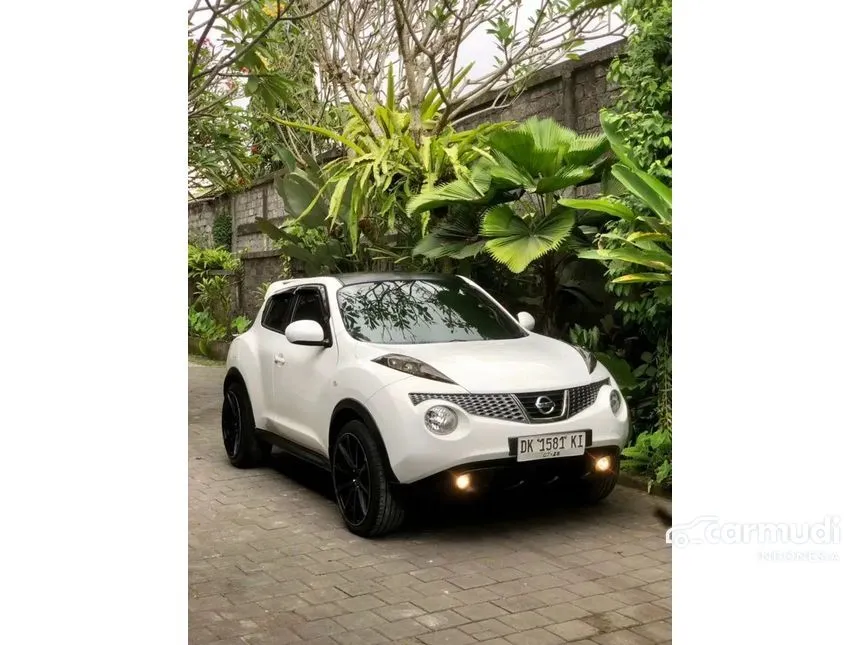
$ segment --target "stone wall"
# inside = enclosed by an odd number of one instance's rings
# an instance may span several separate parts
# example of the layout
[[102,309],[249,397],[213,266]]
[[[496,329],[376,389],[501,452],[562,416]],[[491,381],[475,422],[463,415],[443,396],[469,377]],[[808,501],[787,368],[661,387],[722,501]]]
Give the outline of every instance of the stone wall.
[[214,242],[212,237],[214,222],[219,212],[229,211],[232,197],[225,195],[215,198],[193,201],[188,204],[188,231],[189,241],[204,246],[212,246]]
[[578,60],[565,62],[546,69],[534,75],[526,89],[512,101],[506,101],[495,92],[470,108],[469,114],[459,119],[458,128],[468,129],[481,123],[505,121],[521,121],[533,116],[550,117],[580,133],[592,133],[600,130],[598,111],[615,103],[617,88],[605,79],[610,62],[620,53],[623,42],[611,44],[585,54]]
[[[281,277],[283,266],[283,261],[278,250],[262,250],[260,251],[251,251],[243,255],[243,262],[238,303],[238,310],[244,315],[253,319],[261,303],[263,295],[259,293],[261,286],[273,281]],[[295,278],[303,275],[300,264],[294,262],[290,272]]]
[[[457,124],[460,129],[470,128],[480,123],[508,120],[520,121],[532,116],[551,117],[583,134],[599,131],[599,109],[613,104],[617,89],[606,81],[606,73],[610,63],[619,53],[622,43],[614,43],[583,55],[580,60],[565,62],[546,69],[534,76],[525,90],[513,100],[506,102],[493,93],[475,104]],[[274,186],[274,176],[261,179],[241,193],[190,202],[188,206],[188,229],[189,241],[211,245],[213,223],[219,212],[231,212],[233,221],[233,251],[243,253],[244,263],[238,308],[251,318],[256,312],[256,290],[260,285],[279,279],[282,263],[270,239],[258,230],[255,222],[258,217],[279,221],[284,217],[283,203]],[[594,192],[593,187],[584,187],[577,190],[578,195]],[[491,109],[495,100],[502,109]],[[299,275],[301,269],[297,267],[292,273]]]

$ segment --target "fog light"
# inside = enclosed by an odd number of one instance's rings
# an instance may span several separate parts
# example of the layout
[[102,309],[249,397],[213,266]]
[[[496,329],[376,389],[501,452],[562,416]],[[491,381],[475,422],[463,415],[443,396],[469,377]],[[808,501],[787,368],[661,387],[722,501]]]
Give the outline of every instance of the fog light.
[[616,390],[612,390],[610,397],[610,406],[613,414],[617,414],[621,407],[622,399],[620,393]]
[[453,410],[445,406],[433,406],[425,413],[425,425],[427,429],[435,434],[444,435],[449,434],[455,430],[458,424],[457,413]]
[[471,484],[471,478],[469,474],[463,474],[456,477],[455,482],[455,486],[460,490],[465,490],[469,488]]
[[599,457],[595,462],[594,467],[595,471],[600,472],[605,472],[610,470],[612,463],[611,458],[607,456]]

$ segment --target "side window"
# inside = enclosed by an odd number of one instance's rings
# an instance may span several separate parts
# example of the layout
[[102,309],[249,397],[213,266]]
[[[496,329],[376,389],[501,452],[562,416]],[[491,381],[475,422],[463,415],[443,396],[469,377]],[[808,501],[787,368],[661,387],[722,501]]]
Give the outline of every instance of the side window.
[[296,297],[296,306],[290,322],[301,320],[312,320],[319,323],[325,329],[327,329],[324,310],[320,292],[316,289],[304,289],[298,291]]
[[287,326],[292,305],[295,299],[295,291],[276,295],[271,297],[262,318],[261,324],[269,330],[283,334]]

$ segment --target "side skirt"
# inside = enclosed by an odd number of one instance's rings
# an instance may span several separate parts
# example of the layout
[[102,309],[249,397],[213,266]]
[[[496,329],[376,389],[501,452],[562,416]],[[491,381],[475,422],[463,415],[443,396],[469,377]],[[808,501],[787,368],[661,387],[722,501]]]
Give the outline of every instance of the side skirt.
[[298,444],[272,432],[257,428],[256,433],[260,439],[277,447],[295,457],[322,469],[327,472],[330,472],[330,463],[328,457]]

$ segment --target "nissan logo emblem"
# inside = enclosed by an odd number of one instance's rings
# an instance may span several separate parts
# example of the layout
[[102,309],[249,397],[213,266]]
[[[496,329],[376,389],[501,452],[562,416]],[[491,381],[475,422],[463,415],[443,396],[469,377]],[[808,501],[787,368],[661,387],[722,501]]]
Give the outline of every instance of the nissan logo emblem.
[[534,403],[535,407],[540,413],[544,415],[548,415],[552,413],[555,408],[555,404],[549,397],[542,395],[537,398]]

